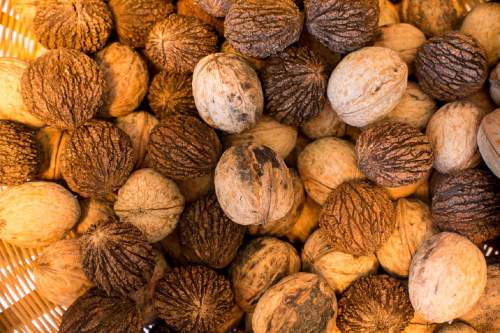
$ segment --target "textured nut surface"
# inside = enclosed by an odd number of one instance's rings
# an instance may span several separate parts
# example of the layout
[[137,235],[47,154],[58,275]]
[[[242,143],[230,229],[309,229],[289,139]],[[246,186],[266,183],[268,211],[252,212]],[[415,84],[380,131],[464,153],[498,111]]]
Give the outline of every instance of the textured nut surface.
[[80,126],[95,115],[102,106],[104,99],[105,80],[103,75],[94,60],[79,51],[64,49],[58,49],[47,52],[30,64],[23,74],[21,82],[21,90],[25,105],[32,114],[48,125],[63,129],[74,129]]
[[255,57],[249,56],[246,55],[238,51],[226,40],[222,43],[220,50],[220,52],[231,53],[229,54],[234,54],[241,57],[242,58],[248,63],[257,71],[259,71],[263,68],[265,63],[265,59],[260,59]]
[[329,47],[332,51],[340,53],[347,53],[358,49],[367,45],[374,40],[378,31],[379,12],[378,0],[355,0],[351,1],[333,0],[322,1],[320,0],[305,0],[306,21],[306,25],[308,32],[325,45]]
[[341,120],[337,114],[332,108],[330,103],[327,99],[321,111],[314,117],[303,123],[300,129],[308,138],[313,139],[318,139],[331,136],[336,137],[344,137],[346,130],[346,124],[343,122]]
[[61,170],[61,157],[66,143],[70,138],[70,134],[66,131],[65,131],[51,127],[44,127],[37,132],[36,139],[39,149],[39,169],[38,178],[45,180],[55,180],[62,179]]
[[494,101],[497,106],[500,106],[500,64],[497,64],[493,70],[491,72],[489,80],[490,86],[490,93],[491,97]]
[[113,207],[113,203],[104,199],[99,199],[92,198],[88,199],[84,199],[80,201],[81,210],[81,214],[80,219],[76,228],[77,235],[82,235],[89,230],[92,225],[99,223],[115,216],[115,213]]
[[207,24],[217,31],[219,35],[223,36],[224,32],[224,18],[217,18],[207,13],[194,2],[197,0],[178,0],[176,3],[177,14],[185,16],[194,17]]
[[439,327],[435,330],[435,333],[478,333],[475,329],[468,325],[464,323],[456,321],[450,324],[444,324]]
[[477,136],[477,142],[479,150],[483,159],[491,171],[500,179],[500,109],[498,109],[493,112],[485,116],[481,122]]
[[162,71],[154,77],[154,78],[149,89],[148,97],[149,105],[153,111],[160,119],[168,115],[176,114],[193,115],[198,115],[195,105],[192,90],[192,76],[188,74],[182,74],[164,71]]
[[212,173],[199,177],[176,182],[180,190],[184,197],[186,202],[193,202],[204,197],[211,193],[215,191],[214,184],[214,173]]
[[193,2],[209,14],[215,17],[224,17],[228,12],[230,8],[236,1],[234,0],[194,0]]

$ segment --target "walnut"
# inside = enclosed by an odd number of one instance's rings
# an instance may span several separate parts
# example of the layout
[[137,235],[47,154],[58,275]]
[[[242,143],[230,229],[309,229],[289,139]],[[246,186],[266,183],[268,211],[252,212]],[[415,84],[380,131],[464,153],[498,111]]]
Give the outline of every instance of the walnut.
[[208,331],[223,323],[227,318],[234,305],[234,300],[229,281],[223,276],[208,268],[201,266],[190,266],[175,268],[167,272],[157,287],[154,303],[161,317],[171,326],[181,333],[200,333]]
[[84,197],[103,196],[117,190],[126,180],[133,168],[134,159],[132,143],[129,137],[121,130],[107,122],[94,120],[76,130],[65,146],[61,163],[62,174],[70,189]]
[[475,329],[468,325],[464,323],[460,322],[452,322],[454,323],[441,325],[433,332],[438,333],[478,333]]
[[492,99],[490,95],[486,83],[480,90],[473,94],[459,101],[468,102],[469,102],[475,105],[481,109],[484,113],[488,113],[492,112],[495,108],[495,103]]
[[407,185],[415,183],[426,176],[430,171],[432,167],[432,149],[428,138],[412,126],[396,122],[381,122],[364,129],[356,142],[355,148],[358,168],[373,181],[382,186],[393,187]]
[[257,74],[248,63],[236,55],[225,53],[217,53],[203,58],[196,66],[193,76],[193,93],[197,109],[202,119],[211,126],[229,133],[240,133],[254,126],[259,121],[263,111],[264,101],[262,87]]
[[245,314],[238,305],[235,304],[229,314],[225,322],[219,325],[214,329],[213,329],[207,333],[244,333],[244,332],[236,329],[239,327],[242,320]]
[[148,36],[145,48],[146,53],[153,63],[160,68],[173,72],[184,73],[191,73],[199,60],[208,55],[217,51],[217,36],[208,25],[193,17],[188,17],[172,14],[166,19],[155,24]]
[[437,327],[437,325],[433,323],[431,323],[425,320],[417,313],[416,312],[413,318],[403,332],[404,333],[433,333],[435,328]]
[[500,179],[500,109],[498,109],[483,118],[480,125],[477,136],[477,142],[479,150],[483,159],[491,171]]
[[[307,193],[312,199],[321,204],[325,202],[329,193],[343,182],[356,179],[361,179],[365,177],[357,167],[354,147],[350,142],[336,138],[327,137],[313,142],[306,147],[299,156],[298,161],[298,170],[302,178]],[[335,160],[335,164],[330,162]]]
[[378,0],[379,9],[380,13],[379,12],[378,27],[382,27],[390,25],[395,25],[400,23],[400,19],[398,9],[395,4],[394,4],[389,0]]
[[119,41],[134,48],[144,47],[148,34],[153,26],[173,12],[173,7],[170,0],[109,0],[109,6],[112,12]]
[[36,135],[36,139],[39,147],[39,167],[38,178],[45,180],[57,180],[62,179],[61,170],[61,157],[66,143],[71,137],[68,132],[52,127],[45,127],[40,129]]
[[230,8],[236,1],[234,0],[194,0],[194,3],[204,10],[206,12],[211,15],[215,17],[222,17],[226,16]]
[[47,52],[30,64],[23,74],[21,82],[21,90],[24,102],[31,113],[48,125],[58,128],[74,130],[90,119],[99,111],[104,101],[104,95],[105,83],[104,76],[94,60],[76,50],[58,49]]
[[60,240],[44,249],[34,263],[33,272],[37,292],[43,297],[56,304],[68,307],[80,296],[93,286],[84,274],[81,262],[80,244],[77,239]]
[[[207,13],[194,2],[198,0],[178,0],[176,4],[177,10],[177,14],[185,16],[194,17],[198,19],[204,23],[210,25],[214,29],[221,35],[224,35],[224,18],[217,18],[212,16]],[[212,1],[214,0],[207,0]]]
[[179,115],[172,115],[162,119],[159,124],[152,131],[148,145],[148,156],[151,166],[167,177],[177,180],[183,180],[203,176],[211,173],[214,169],[219,159],[221,152],[221,145],[215,131],[195,117]]
[[486,263],[483,255],[479,249],[466,238],[453,233],[444,232],[435,235],[424,241],[417,251],[412,261],[409,273],[409,289],[410,299],[415,311],[422,315],[428,321],[438,323],[450,321],[468,312],[477,301],[485,288],[487,276]]
[[466,34],[459,32],[449,32],[443,35],[429,39],[423,46],[419,48],[415,61],[416,75],[422,89],[431,96],[437,99],[445,101],[452,101],[466,97],[478,91],[483,86],[488,74],[488,66],[484,50],[474,38]]
[[325,332],[330,331],[335,324],[337,312],[337,303],[334,291],[328,285],[322,278],[317,275],[309,273],[297,273],[284,278],[271,288],[262,296],[257,305],[252,317],[252,326],[255,333],[271,333],[280,331],[287,332]]
[[386,190],[368,181],[350,181],[342,184],[331,192],[322,209],[319,222],[322,229],[333,247],[342,252],[359,256],[373,253],[381,247],[390,237],[395,227],[393,205]]
[[46,246],[63,238],[66,234],[76,223],[80,216],[80,207],[75,197],[63,187],[55,183],[47,182],[32,182],[10,187],[0,195],[0,239],[17,246],[31,248]]
[[289,171],[283,160],[271,149],[265,146],[260,146],[252,144],[246,144],[231,147],[224,152],[215,170],[215,188],[218,200],[226,215],[234,222],[245,225],[264,224],[284,217],[292,209],[294,197],[294,190],[292,186],[292,179]]
[[376,47],[367,47],[346,56],[335,69],[330,77],[327,92],[332,106],[342,120],[350,126],[363,127],[372,123],[387,115],[399,102],[403,96],[407,85],[408,68],[397,52],[386,48]]
[[10,121],[0,120],[0,184],[5,185],[16,185],[24,183],[31,180],[37,176],[40,164],[39,147],[35,138],[36,132],[32,129],[22,124]]
[[291,152],[288,155],[285,160],[286,164],[291,167],[297,167],[298,162],[298,158],[299,156],[305,148],[311,141],[304,135],[303,135],[299,132],[297,137],[297,141],[295,146]]
[[319,139],[332,136],[335,137],[343,137],[346,132],[346,124],[341,120],[337,114],[332,108],[330,102],[327,100],[319,114],[302,124],[301,130],[308,138],[313,139]]
[[278,282],[284,277],[300,271],[300,258],[295,249],[288,243],[272,237],[262,237],[251,240],[245,247],[241,249],[230,267],[229,275],[235,295],[236,302],[244,311],[249,312],[253,311],[260,297],[271,287]]
[[245,231],[245,227],[232,222],[223,212],[217,200],[216,196],[213,194],[196,201],[186,207],[179,224],[179,233],[180,241],[184,249],[193,254],[193,258],[195,263],[205,264],[216,269],[221,269],[229,265],[236,255],[238,248],[242,244]]
[[322,1],[318,0],[305,0],[306,26],[309,33],[333,51],[342,54],[348,53],[363,47],[371,43],[375,38],[378,31],[379,11],[378,0],[355,0],[351,1],[333,0]]
[[319,222],[319,218],[321,210],[321,206],[309,197],[306,198],[304,205],[295,223],[291,229],[287,232],[286,237],[290,242],[299,243],[305,243],[309,236],[318,226]]
[[269,0],[265,1],[255,0],[250,0],[246,1],[238,1],[229,9],[224,22],[224,36],[233,46],[238,51],[242,52],[243,54],[260,58],[264,58],[282,51],[290,45],[298,41],[300,36],[303,24],[303,15],[295,3],[291,0]]
[[186,202],[193,202],[204,197],[211,193],[215,191],[214,178],[214,173],[212,173],[199,177],[188,179],[181,181],[176,182],[181,192],[184,197]]
[[264,67],[265,61],[265,60],[250,56],[248,56],[238,51],[226,40],[225,40],[221,46],[220,52],[223,52],[237,55],[244,59],[247,63],[251,65],[254,70],[259,71]]
[[497,106],[500,106],[500,64],[499,62],[492,70],[489,78],[490,88],[490,93],[491,97],[494,101]]
[[345,292],[339,302],[339,310],[338,325],[341,331],[346,333],[353,332],[359,333],[378,332],[401,332],[408,324],[413,317],[414,311],[410,302],[407,288],[403,283],[396,279],[385,275],[371,275],[359,279],[349,288]]
[[413,183],[406,185],[394,187],[384,187],[388,192],[391,200],[395,200],[411,196],[416,196],[418,191],[427,184],[432,170],[431,170],[417,181]]
[[113,207],[113,203],[107,200],[103,199],[89,198],[91,199],[82,199],[80,202],[81,210],[81,214],[80,219],[76,228],[76,232],[78,235],[82,235],[88,231],[93,224],[99,223],[115,216],[115,213]]

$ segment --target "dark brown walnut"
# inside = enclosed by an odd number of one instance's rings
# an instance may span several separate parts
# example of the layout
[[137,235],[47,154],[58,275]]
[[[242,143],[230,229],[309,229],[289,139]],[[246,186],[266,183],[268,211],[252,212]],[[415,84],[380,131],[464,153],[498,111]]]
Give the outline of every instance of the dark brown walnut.
[[183,212],[178,228],[181,243],[188,253],[192,253],[194,263],[205,264],[216,269],[221,269],[227,266],[235,257],[239,247],[242,243],[246,228],[233,222],[225,215],[220,206],[215,195],[211,195],[196,201],[189,205]]
[[93,120],[76,130],[64,148],[61,164],[62,175],[71,190],[86,198],[103,196],[119,189],[126,181],[134,166],[134,155],[132,143],[127,134],[110,123],[103,121]]
[[448,32],[441,36],[431,38],[424,45],[419,48],[415,61],[416,75],[422,90],[434,98],[445,101],[452,101],[468,97],[481,89],[488,75],[488,65],[485,53],[479,43],[472,37],[466,34],[458,32]]
[[359,169],[373,181],[382,186],[387,187],[397,187],[415,183],[427,175],[431,171],[433,160],[432,148],[428,138],[415,128],[409,125],[397,122],[381,122],[368,128],[363,131],[356,142],[355,151]]
[[201,8],[207,13],[215,17],[225,17],[228,12],[230,8],[236,0],[194,0],[193,2]]
[[477,169],[471,169],[447,175],[441,175],[435,179],[433,186],[431,210],[434,223],[444,231],[450,231],[458,233],[468,238],[477,245],[487,240],[493,239],[500,236],[500,181],[491,172]]
[[155,24],[148,36],[145,50],[147,55],[155,65],[170,72],[185,73],[191,73],[198,61],[209,54],[217,52],[217,36],[210,26],[193,17],[189,17],[173,14],[164,20]]
[[248,0],[236,2],[229,10],[224,23],[224,36],[236,50],[246,55],[252,56],[260,58],[264,58],[282,51],[287,47],[299,40],[303,25],[303,15],[295,3],[291,0]]
[[127,333],[142,332],[145,323],[141,312],[134,302],[128,298],[112,296],[108,296],[101,290],[94,288],[78,298],[64,313],[59,329],[60,333]]
[[402,332],[413,317],[414,311],[409,298],[407,287],[397,279],[384,275],[370,275],[359,279],[345,291],[339,302],[339,316],[337,322],[339,329],[345,333]]
[[170,0],[109,0],[109,6],[112,12],[119,41],[132,47],[137,48],[144,47],[148,34],[155,23],[161,21],[174,11]]
[[109,36],[113,28],[113,20],[111,12],[108,6],[104,0],[50,0],[43,1],[37,6],[32,28],[37,37],[39,42],[45,47],[50,49],[63,48],[75,49],[84,52],[94,53],[104,47]]
[[378,31],[379,9],[378,0],[305,0],[306,26],[309,33],[330,49],[335,52],[344,54],[358,49],[368,45],[376,38]]
[[50,51],[36,59],[25,71],[21,80],[21,91],[24,102],[30,113],[49,125],[57,128],[73,130],[92,118],[99,110],[103,103],[105,82],[104,77],[94,60],[79,51],[66,49],[59,49]]
[[192,76],[188,74],[180,74],[166,71],[162,71],[154,77],[149,89],[148,98],[149,105],[155,114],[161,119],[168,115],[173,115],[180,114],[197,116],[198,114],[195,104],[192,89]]
[[263,82],[266,110],[271,116],[277,120],[286,124],[298,126],[317,115],[323,108],[325,101],[327,78],[326,65],[319,56],[306,46],[291,46],[284,51],[267,59],[263,73]]
[[0,120],[0,184],[5,185],[18,185],[29,181],[37,176],[40,162],[39,147],[35,137],[36,131],[22,124],[10,121]]
[[199,333],[206,332],[224,323],[228,317],[234,305],[234,299],[229,281],[223,276],[208,268],[201,266],[188,266],[175,268],[167,272],[164,277],[159,283],[155,295],[154,303],[160,317],[176,330],[182,333]]
[[369,181],[350,181],[340,185],[330,193],[321,211],[319,223],[327,238],[336,250],[358,256],[367,255],[373,253],[390,237],[395,227],[394,214],[394,209],[388,193],[385,189]]
[[127,295],[145,286],[149,281],[154,271],[155,259],[152,246],[147,242],[145,237],[138,228],[131,224],[118,221],[115,217],[111,217],[92,225],[89,229],[80,239],[83,269],[88,278],[99,288],[103,290],[109,295]]
[[184,180],[203,176],[211,173],[215,168],[221,154],[221,144],[214,130],[195,117],[179,115],[170,115],[161,120],[159,125],[152,131],[148,145],[148,158],[151,166],[164,175],[175,180]]

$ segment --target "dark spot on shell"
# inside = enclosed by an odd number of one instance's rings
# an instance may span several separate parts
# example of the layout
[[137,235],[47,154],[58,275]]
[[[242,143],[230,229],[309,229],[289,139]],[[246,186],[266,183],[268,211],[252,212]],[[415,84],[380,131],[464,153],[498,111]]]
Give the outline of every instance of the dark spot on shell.
[[269,148],[265,147],[256,147],[252,149],[255,157],[258,163],[263,164],[267,162],[271,163],[273,168],[280,168],[280,163],[275,152]]
[[244,113],[240,113],[237,117],[238,121],[241,122],[247,122],[247,121],[249,117],[249,115]]

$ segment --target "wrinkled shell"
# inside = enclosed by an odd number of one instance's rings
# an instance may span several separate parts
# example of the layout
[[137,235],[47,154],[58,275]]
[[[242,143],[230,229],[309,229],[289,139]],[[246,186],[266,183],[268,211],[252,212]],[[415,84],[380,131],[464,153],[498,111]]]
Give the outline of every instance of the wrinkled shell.
[[324,45],[313,36],[305,29],[304,29],[299,40],[298,44],[306,46],[319,56],[320,56],[322,60],[326,65],[326,69],[327,73],[331,73],[331,72],[339,62],[342,57],[341,55],[332,51],[326,46]]
[[44,127],[37,132],[36,137],[39,148],[39,159],[40,157],[38,178],[45,180],[55,180],[62,179],[61,168],[61,159],[66,142],[71,138],[70,134],[66,131],[51,127]]
[[385,275],[374,275],[363,277],[354,283],[343,295],[339,302],[339,312],[338,325],[341,331],[345,333],[394,332],[401,332],[408,324],[413,317],[414,313],[408,294],[407,287],[400,281]]
[[229,314],[229,315],[225,321],[225,322],[219,325],[214,329],[208,332],[209,333],[226,333],[230,332],[237,333],[244,333],[243,331],[237,330],[236,331],[236,327],[239,327],[242,320],[245,314],[238,305],[235,304]]
[[94,61],[86,55],[76,50],[58,49],[47,52],[30,64],[23,74],[21,82],[21,90],[24,102],[30,113],[48,125],[58,128],[74,130],[93,117],[102,106],[104,99],[105,80],[102,72]]
[[408,68],[397,52],[386,48],[376,47],[367,47],[346,56],[335,69],[330,77],[328,87],[328,97],[333,108],[344,122],[351,126],[362,127],[374,122],[387,115],[398,104],[405,92],[407,84]]
[[491,72],[489,80],[490,86],[490,93],[491,97],[494,101],[497,106],[500,106],[500,62]]
[[308,138],[313,139],[318,139],[328,137],[330,136],[335,137],[344,137],[346,130],[346,124],[343,122],[341,120],[337,114],[332,108],[330,102],[327,100],[319,114],[314,117],[310,119],[301,126],[301,130]]
[[398,7],[389,0],[379,0],[378,3],[380,12],[379,15],[378,26],[381,27],[389,25],[394,25],[399,23],[400,19],[398,11]]
[[357,167],[354,147],[350,142],[340,139],[327,137],[322,139],[317,140],[307,146],[298,157],[298,170],[303,180],[307,193],[312,199],[321,204],[325,202],[329,193],[343,182],[356,179],[361,179],[365,177]]
[[335,52],[344,54],[358,49],[368,45],[374,40],[378,31],[379,11],[378,0],[353,0],[349,1],[337,0],[305,0],[306,24],[308,32],[325,45]]
[[481,122],[477,136],[477,142],[479,150],[483,159],[491,171],[500,179],[500,109],[498,109],[493,112],[485,116]]
[[327,332],[335,325],[335,321],[337,314],[337,303],[334,291],[328,285],[322,278],[317,275],[309,273],[296,273],[283,279],[277,284],[269,289],[260,299],[254,312],[252,318],[252,326],[255,333],[272,333],[281,331],[286,332]]
[[219,325],[224,323],[234,305],[233,295],[229,281],[223,276],[208,268],[201,266],[189,266],[187,267],[181,267],[168,271],[160,282],[156,290],[155,301],[155,306],[159,313],[161,318],[178,331],[182,333],[201,333],[217,327]]
[[321,210],[321,206],[309,197],[307,197],[305,201],[304,205],[292,229],[287,232],[286,237],[290,242],[299,243],[305,243],[310,234],[316,229],[319,223],[319,218]]
[[262,237],[253,240],[241,249],[231,265],[229,274],[235,295],[236,302],[244,311],[249,312],[253,310],[261,296],[271,287],[278,282],[284,277],[300,271],[300,258],[295,250],[289,243],[270,237]]
[[113,207],[113,203],[103,199],[98,199],[93,198],[89,199],[84,199],[80,201],[81,210],[81,214],[80,219],[76,228],[77,235],[82,235],[89,230],[89,228],[93,225],[114,217],[115,213]]
[[488,74],[488,66],[484,50],[474,38],[468,35],[458,32],[449,32],[441,36],[429,39],[423,46],[419,48],[415,61],[416,75],[422,90],[434,98],[445,101],[452,101],[466,97],[475,93],[483,86]]
[[215,188],[218,200],[226,215],[234,222],[245,225],[264,224],[284,217],[292,209],[294,198],[294,190],[292,184],[292,178],[288,169],[284,162],[274,151],[267,147],[250,144],[233,146],[224,152],[215,170]]
[[195,3],[196,0],[179,0],[176,2],[177,14],[185,16],[194,17],[205,23],[209,25],[214,29],[222,36],[224,33],[224,18],[217,18],[212,16],[207,13],[196,4]]
[[236,55],[225,53],[217,53],[204,58],[196,65],[193,76],[193,93],[197,109],[202,119],[211,126],[229,133],[240,133],[254,126],[259,121],[263,111],[264,99],[261,83],[256,73],[249,64]]
[[80,217],[80,207],[76,198],[65,188],[55,183],[45,182],[30,182],[22,185],[10,187],[0,195],[0,239],[17,246],[33,248],[45,246],[63,238],[68,231],[73,227]]
[[194,3],[204,10],[206,12],[211,15],[215,17],[225,17],[228,12],[230,8],[236,0],[194,0]]
[[451,324],[444,324],[439,327],[435,330],[435,333],[478,333],[475,329],[468,325],[464,323],[460,322],[455,322]]
[[162,71],[154,77],[154,78],[149,89],[148,98],[149,105],[153,111],[160,119],[166,117],[164,116],[179,114],[196,116],[198,113],[196,108],[192,91],[192,76],[188,74],[182,74],[164,71]]
[[373,253],[387,241],[395,228],[394,213],[393,205],[386,190],[368,181],[353,181],[343,183],[331,192],[323,206],[320,218],[320,226],[333,247],[338,250],[352,255],[365,255]]
[[57,241],[45,249],[36,260],[33,268],[33,272],[37,292],[43,297],[56,304],[68,307],[80,296],[90,289],[92,285],[85,275],[82,268],[79,241],[75,239]]
[[250,56],[244,54],[238,51],[226,40],[222,43],[220,50],[220,52],[231,53],[229,54],[234,54],[241,57],[257,71],[259,71],[263,68],[265,64],[265,60]]
[[256,0],[237,1],[229,10],[224,21],[224,36],[233,46],[238,51],[242,52],[243,54],[260,58],[264,58],[282,51],[287,47],[295,42],[299,39],[303,24],[303,15],[292,0],[268,0],[266,1]]
[[189,179],[182,181],[178,181],[176,182],[181,192],[184,197],[186,202],[193,202],[204,197],[211,193],[215,191],[214,182],[214,172],[204,176]]
[[74,132],[72,137],[65,146],[62,158],[62,174],[70,189],[84,197],[102,196],[115,191],[126,181],[133,168],[134,162],[133,147],[130,138],[123,131],[111,124],[103,121],[91,121]]
[[415,311],[421,314],[423,318],[431,322],[440,323],[452,320],[468,312],[480,297],[486,285],[487,273],[486,263],[483,255],[479,249],[466,238],[453,233],[443,232],[428,238],[418,249],[412,261],[409,278],[409,292],[411,301]]

